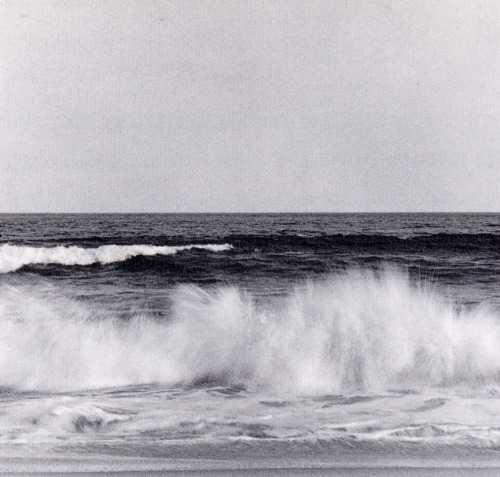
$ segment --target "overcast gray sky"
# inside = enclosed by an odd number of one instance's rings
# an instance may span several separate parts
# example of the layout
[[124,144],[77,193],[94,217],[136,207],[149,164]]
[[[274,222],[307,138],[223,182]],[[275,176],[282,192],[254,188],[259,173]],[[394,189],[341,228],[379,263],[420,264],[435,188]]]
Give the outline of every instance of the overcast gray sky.
[[132,212],[333,211],[500,211],[500,3],[496,0],[352,0],[310,1],[0,0],[0,212]]

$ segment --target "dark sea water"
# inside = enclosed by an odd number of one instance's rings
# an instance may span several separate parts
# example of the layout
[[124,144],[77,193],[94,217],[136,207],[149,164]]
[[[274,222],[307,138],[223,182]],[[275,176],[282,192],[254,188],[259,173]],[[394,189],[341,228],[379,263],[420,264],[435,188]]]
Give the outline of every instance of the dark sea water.
[[0,450],[4,457],[28,455],[87,456],[224,459],[276,459],[292,455],[302,461],[371,462],[396,455],[414,463],[429,455],[449,461],[487,454],[488,462],[500,459],[500,363],[500,214],[205,214],[5,215],[0,215]]

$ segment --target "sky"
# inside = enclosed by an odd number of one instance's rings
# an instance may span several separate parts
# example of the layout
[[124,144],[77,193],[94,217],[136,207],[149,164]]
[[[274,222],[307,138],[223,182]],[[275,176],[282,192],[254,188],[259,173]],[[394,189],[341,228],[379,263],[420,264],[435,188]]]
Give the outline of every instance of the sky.
[[500,3],[496,0],[332,0],[326,1],[240,0],[0,0],[0,212],[337,212],[500,211]]

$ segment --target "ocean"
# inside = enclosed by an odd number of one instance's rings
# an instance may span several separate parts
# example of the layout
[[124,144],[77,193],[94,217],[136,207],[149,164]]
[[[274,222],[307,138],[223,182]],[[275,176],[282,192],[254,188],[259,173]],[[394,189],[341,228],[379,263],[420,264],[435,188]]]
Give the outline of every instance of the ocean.
[[169,471],[205,470],[371,468],[389,467],[500,468],[500,214],[1,214],[0,219],[0,472],[70,471]]

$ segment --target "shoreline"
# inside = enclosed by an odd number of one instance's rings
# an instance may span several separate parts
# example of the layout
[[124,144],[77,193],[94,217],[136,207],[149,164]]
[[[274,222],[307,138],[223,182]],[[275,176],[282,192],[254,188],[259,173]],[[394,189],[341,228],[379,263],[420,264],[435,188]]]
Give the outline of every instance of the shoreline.
[[459,454],[455,452],[434,452],[403,456],[396,453],[390,455],[366,454],[346,456],[330,455],[295,457],[291,459],[281,458],[263,457],[258,454],[234,456],[227,458],[209,458],[197,457],[193,448],[191,458],[126,456],[114,455],[60,455],[53,453],[44,457],[32,455],[5,456],[0,454],[0,476],[46,476],[74,474],[82,477],[99,476],[136,476],[140,475],[161,476],[235,476],[239,477],[262,476],[278,477],[293,476],[327,476],[350,477],[371,476],[446,477],[466,475],[487,477],[500,475],[500,453],[496,450],[484,449],[469,456],[467,452]]

